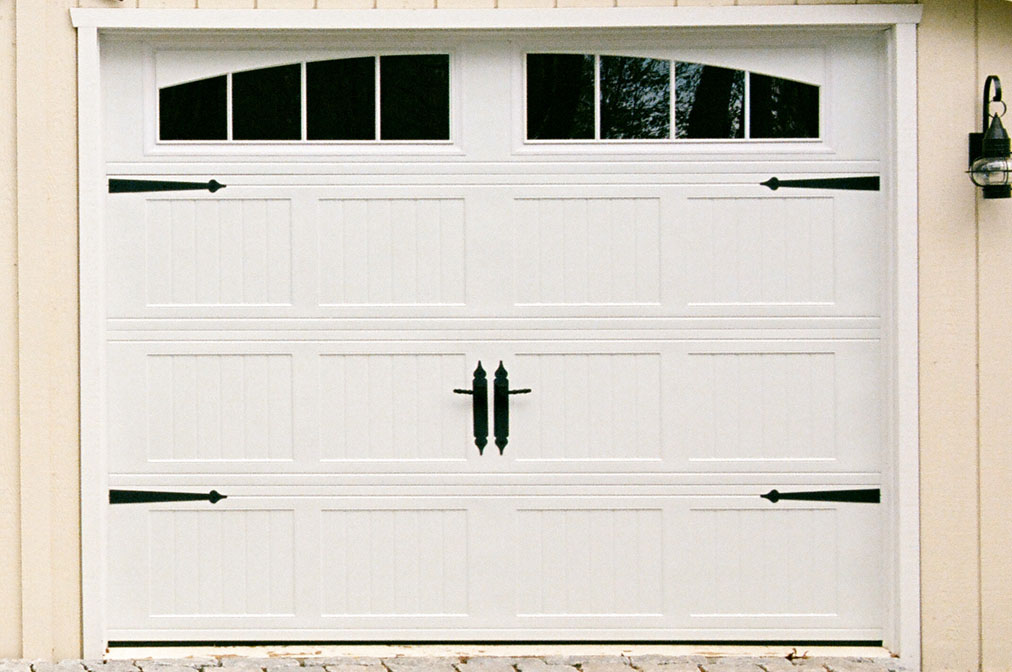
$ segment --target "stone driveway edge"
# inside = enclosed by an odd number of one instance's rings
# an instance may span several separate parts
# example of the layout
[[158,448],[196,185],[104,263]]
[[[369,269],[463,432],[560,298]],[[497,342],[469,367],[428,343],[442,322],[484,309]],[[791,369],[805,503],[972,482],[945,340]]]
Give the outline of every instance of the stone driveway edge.
[[379,658],[355,657],[286,657],[248,658],[235,656],[120,660],[88,660],[68,659],[56,663],[38,660],[0,659],[0,672],[352,672],[914,672],[894,658],[828,657],[755,657],[735,655],[715,656],[692,655],[670,656],[644,654],[628,656],[602,655],[560,655],[499,657],[495,656],[449,656],[435,657],[395,656]]

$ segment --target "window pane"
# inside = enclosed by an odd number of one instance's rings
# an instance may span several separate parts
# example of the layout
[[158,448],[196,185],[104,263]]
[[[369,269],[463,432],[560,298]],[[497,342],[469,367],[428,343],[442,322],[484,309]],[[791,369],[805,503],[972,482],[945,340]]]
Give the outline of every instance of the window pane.
[[236,73],[232,75],[233,140],[301,140],[301,65],[294,64]]
[[449,140],[449,55],[437,55],[385,56],[380,57],[381,118],[380,132],[382,140]]
[[670,117],[670,62],[662,60],[642,58],[601,56],[600,62],[601,137],[609,139],[657,139],[669,137]]
[[724,139],[744,137],[744,71],[692,63],[676,63],[676,138]]
[[371,57],[333,60],[307,63],[307,132],[309,140],[375,140],[375,59]]
[[750,73],[750,136],[754,138],[819,138],[819,86],[754,73]]
[[161,140],[227,140],[226,89],[226,75],[190,82],[159,89],[159,132]]
[[581,139],[594,138],[594,59],[593,55],[565,54],[527,54],[527,135],[528,139]]

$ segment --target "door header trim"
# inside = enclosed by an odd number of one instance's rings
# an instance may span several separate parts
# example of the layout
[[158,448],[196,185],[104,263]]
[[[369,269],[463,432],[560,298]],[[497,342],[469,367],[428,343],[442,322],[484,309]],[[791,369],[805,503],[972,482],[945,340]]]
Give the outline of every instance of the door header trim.
[[922,6],[910,4],[844,5],[636,8],[502,9],[432,9],[405,11],[347,10],[275,10],[203,10],[141,9],[124,11],[114,9],[76,8],[70,10],[73,25],[78,28],[89,27],[104,30],[156,29],[239,30],[272,29],[291,30],[450,29],[628,28],[689,27],[734,27],[875,26],[884,28],[901,24],[915,24],[921,21]]

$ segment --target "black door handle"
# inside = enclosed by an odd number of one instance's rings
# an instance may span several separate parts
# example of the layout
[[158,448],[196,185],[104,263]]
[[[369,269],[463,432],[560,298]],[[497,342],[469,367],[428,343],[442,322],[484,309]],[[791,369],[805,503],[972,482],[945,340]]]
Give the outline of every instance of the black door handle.
[[481,455],[488,441],[488,397],[486,373],[479,360],[477,367],[474,372],[471,389],[454,389],[453,393],[472,395],[473,429],[474,441]]
[[509,390],[508,372],[501,361],[495,373],[494,387],[494,429],[495,443],[502,455],[508,442],[509,430],[509,395],[516,394],[526,394],[531,393],[532,389],[526,388]]

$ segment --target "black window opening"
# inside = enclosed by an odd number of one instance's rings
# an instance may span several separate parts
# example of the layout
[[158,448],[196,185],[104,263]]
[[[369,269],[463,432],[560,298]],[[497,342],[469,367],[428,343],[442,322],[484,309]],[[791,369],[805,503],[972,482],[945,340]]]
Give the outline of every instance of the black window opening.
[[450,71],[448,54],[373,56],[303,62],[231,73],[159,88],[159,139],[165,141],[448,141],[450,137]]
[[704,64],[639,57],[559,53],[528,53],[525,60],[527,140],[693,140],[816,139],[820,137],[820,89],[817,85],[756,73]]

